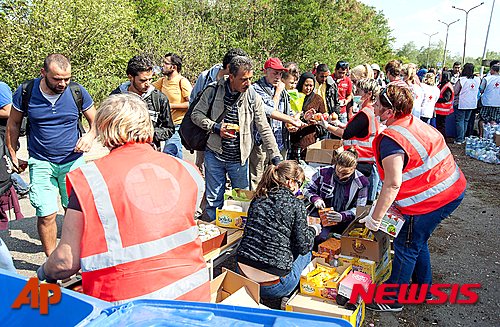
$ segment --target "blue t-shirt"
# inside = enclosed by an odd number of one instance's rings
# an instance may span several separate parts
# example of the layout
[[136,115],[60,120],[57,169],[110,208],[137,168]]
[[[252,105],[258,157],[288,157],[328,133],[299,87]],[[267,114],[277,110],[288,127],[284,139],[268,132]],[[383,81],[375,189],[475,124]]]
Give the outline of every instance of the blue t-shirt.
[[[2,108],[7,105],[12,103],[12,92],[10,88],[6,83],[2,82],[0,82],[0,108]],[[6,126],[7,120],[8,119],[0,119],[0,126]]]
[[406,165],[407,165],[408,161],[408,156],[402,147],[395,141],[389,137],[385,136],[383,136],[380,142],[379,149],[380,163],[385,158],[391,155],[395,154],[400,153],[404,154],[404,163],[403,170]]
[[[54,105],[43,96],[40,89],[40,82],[41,78],[37,78],[34,83],[28,110],[24,115],[28,114],[29,120],[28,150],[30,156],[36,159],[58,164],[62,164],[78,159],[82,154],[73,151],[79,138],[78,125],[78,108],[69,87],[63,92],[57,100]],[[22,112],[22,85],[15,92],[13,98],[13,106],[15,110]],[[83,102],[83,111],[88,110],[93,104],[93,100],[87,91],[80,85]]]

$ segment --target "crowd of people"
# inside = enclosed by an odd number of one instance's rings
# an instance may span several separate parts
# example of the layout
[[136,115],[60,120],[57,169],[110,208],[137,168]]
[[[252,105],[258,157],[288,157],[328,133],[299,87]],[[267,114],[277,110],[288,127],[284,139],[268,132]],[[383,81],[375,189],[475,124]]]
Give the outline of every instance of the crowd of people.
[[[162,64],[162,77],[154,81],[154,61],[144,56],[131,57],[126,69],[127,81],[117,87],[96,111],[92,98],[83,86],[71,81],[71,64],[65,56],[58,54],[47,55],[39,77],[18,87],[5,115],[5,139],[15,172],[19,173],[28,167],[30,176],[29,198],[36,211],[38,231],[47,260],[38,270],[39,280],[53,281],[68,277],[81,269],[84,293],[115,303],[141,298],[175,299],[205,301],[209,299],[208,274],[203,258],[194,217],[214,222],[217,208],[222,208],[227,186],[255,191],[241,243],[237,251],[237,271],[260,284],[262,298],[276,298],[288,296],[298,285],[301,271],[311,261],[311,250],[334,233],[341,233],[355,218],[355,208],[377,201],[373,213],[360,221],[375,232],[390,206],[395,203],[405,217],[405,225],[393,244],[395,253],[389,284],[431,284],[432,276],[427,241],[437,225],[458,207],[465,194],[466,181],[446,143],[446,116],[456,111],[456,143],[463,143],[479,97],[482,101],[480,121],[500,121],[499,61],[492,62],[490,73],[480,81],[474,74],[474,65],[454,63],[452,72],[427,72],[419,79],[416,65],[392,60],[381,69],[378,64],[364,64],[351,68],[347,61],[338,61],[332,73],[327,64],[319,63],[312,70],[301,74],[296,63],[283,63],[277,58],[269,58],[262,68],[262,77],[252,84],[253,72],[259,69],[242,49],[230,49],[220,63],[201,73],[193,86],[182,74],[182,58],[174,53],[165,54]],[[303,169],[307,146],[327,138],[343,139],[344,149],[333,164],[322,166],[307,182]],[[207,139],[204,151],[197,151],[195,166],[182,159],[182,139],[190,136],[179,133],[187,112],[191,121],[206,132]],[[88,151],[97,136],[111,153],[86,165],[81,154]],[[29,118],[27,162],[17,158],[18,140],[24,116]],[[327,207],[331,208],[326,217],[337,225],[328,227],[308,221],[307,217]],[[61,241],[56,246],[58,194],[65,212]],[[379,311],[400,311],[403,307],[397,302],[393,305],[369,304],[368,308]],[[91,127],[85,134],[79,134],[79,122],[83,114]]]

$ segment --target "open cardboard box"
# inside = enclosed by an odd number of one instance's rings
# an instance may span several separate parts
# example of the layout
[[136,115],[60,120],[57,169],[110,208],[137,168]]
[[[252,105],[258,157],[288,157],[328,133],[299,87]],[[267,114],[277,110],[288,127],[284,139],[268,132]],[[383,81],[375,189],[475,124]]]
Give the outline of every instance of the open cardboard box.
[[227,230],[218,226],[216,226],[213,224],[200,220],[196,220],[197,225],[205,224],[212,225],[213,225],[220,230],[220,235],[214,237],[202,242],[203,255],[204,255],[210,252],[227,244]]
[[307,147],[305,162],[309,162],[327,164],[334,164],[336,160],[337,154],[343,150],[342,145],[342,140],[325,139],[312,144]]
[[386,252],[388,251],[390,242],[389,235],[381,231],[373,232],[374,240],[367,239],[351,236],[349,236],[349,233],[352,229],[360,227],[365,228],[365,225],[358,222],[358,221],[369,213],[369,208],[357,208],[357,218],[346,228],[341,237],[341,254],[348,256],[361,258],[378,262],[382,261]]
[[334,280],[328,281],[325,285],[320,287],[316,286],[313,282],[307,280],[307,274],[315,269],[318,263],[319,264],[332,268],[333,268],[325,262],[324,258],[317,257],[313,259],[306,267],[301,273],[300,282],[300,292],[307,295],[312,296],[330,299],[334,300],[337,294],[337,290],[339,282],[348,274],[351,269],[351,267],[347,265],[336,267],[335,268],[339,276]]
[[221,227],[228,228],[234,228],[243,229],[246,222],[247,213],[250,205],[250,201],[246,201],[224,200],[224,207],[234,205],[241,207],[242,211],[231,210],[225,209],[216,209],[216,225]]
[[362,326],[365,316],[365,305],[363,301],[357,306],[356,310],[349,310],[341,306],[337,305],[335,301],[310,296],[298,293],[295,293],[288,301],[286,305],[286,311],[297,312],[339,318],[346,320],[354,327]]
[[339,256],[339,263],[342,265],[352,266],[352,270],[360,271],[369,275],[374,283],[378,284],[384,281],[389,277],[391,270],[391,262],[389,252],[388,250],[384,255],[383,260],[377,263],[377,262],[370,260],[363,259],[355,257],[342,255]]
[[230,270],[223,268],[223,272],[210,282],[211,300],[212,303],[218,303],[256,308],[263,308],[260,304],[260,285],[253,281]]

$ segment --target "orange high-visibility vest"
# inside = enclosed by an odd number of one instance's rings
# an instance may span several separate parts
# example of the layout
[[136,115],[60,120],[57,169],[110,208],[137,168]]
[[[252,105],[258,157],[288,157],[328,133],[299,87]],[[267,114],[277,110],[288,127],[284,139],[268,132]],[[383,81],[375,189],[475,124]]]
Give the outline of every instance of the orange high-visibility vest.
[[138,299],[173,299],[195,301],[210,301],[209,276],[203,254],[194,215],[203,191],[203,180],[198,170],[191,164],[154,150],[150,145],[129,143],[111,151],[108,156],[86,165],[67,175],[68,192],[74,192],[80,203],[84,219],[80,258],[82,273],[82,287],[85,294],[116,303]]
[[376,119],[373,106],[364,107],[360,112],[359,111],[356,115],[363,113],[367,116],[368,120],[368,133],[366,137],[360,138],[354,137],[348,140],[343,140],[345,150],[352,146],[355,148],[358,154],[358,162],[374,163],[375,159],[373,151],[373,142],[376,136],[379,132],[379,121]]
[[434,128],[412,115],[408,115],[398,120],[384,130],[375,138],[374,147],[379,172],[382,179],[385,177],[380,160],[379,151],[380,142],[383,136],[389,137],[399,144],[408,156],[408,162],[402,173],[402,184],[394,202],[403,214],[412,215],[427,214],[455,200],[466,189],[466,179],[454,159],[441,134]]
[[444,103],[436,103],[435,106],[435,113],[441,115],[448,115],[452,113],[453,113],[454,88],[450,82],[447,82],[441,89],[440,94],[440,98],[442,98],[444,94],[444,93],[448,88],[450,89],[452,93],[451,97],[449,101]]

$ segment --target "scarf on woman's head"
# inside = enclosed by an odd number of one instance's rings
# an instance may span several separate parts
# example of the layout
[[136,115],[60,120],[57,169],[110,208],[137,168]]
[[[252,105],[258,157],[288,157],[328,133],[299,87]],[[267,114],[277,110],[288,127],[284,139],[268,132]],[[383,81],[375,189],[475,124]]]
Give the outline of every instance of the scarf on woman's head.
[[[301,75],[297,84],[297,90],[302,93],[305,94],[303,90],[303,86],[306,80],[308,79],[312,79],[315,84],[315,76],[310,72],[306,72]],[[303,106],[303,110],[304,110],[312,99],[313,98],[314,90],[310,93],[311,94],[305,96]]]
[[355,171],[345,180],[341,181],[336,173],[336,167],[334,167],[334,171],[332,175],[332,178],[335,184],[334,186],[333,207],[338,212],[347,210],[348,199],[345,195],[347,189],[354,179],[355,177]]

